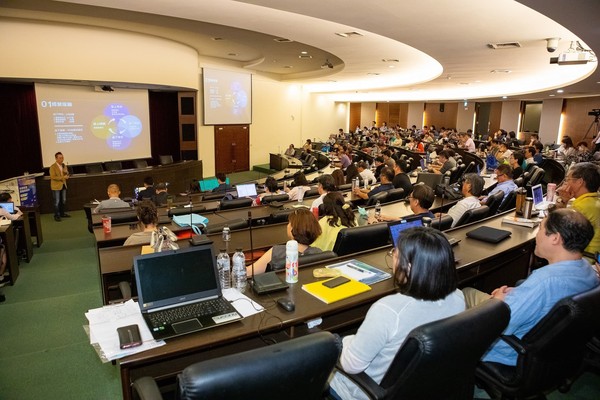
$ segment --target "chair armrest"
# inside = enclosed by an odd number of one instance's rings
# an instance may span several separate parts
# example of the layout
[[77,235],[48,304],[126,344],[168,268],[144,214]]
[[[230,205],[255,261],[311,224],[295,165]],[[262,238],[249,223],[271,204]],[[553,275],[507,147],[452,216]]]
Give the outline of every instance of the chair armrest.
[[118,285],[119,289],[121,293],[122,297],[123,300],[126,301],[132,298],[131,287],[128,281],[120,281]]
[[132,386],[134,390],[138,395],[141,400],[163,400],[162,395],[154,379],[150,377],[143,377],[134,381]]
[[527,353],[527,350],[523,345],[520,339],[513,335],[502,335],[501,334],[500,339],[507,343],[510,346],[518,353],[523,355]]
[[359,387],[369,398],[374,400],[383,399],[386,393],[371,377],[364,372],[357,374],[349,374],[343,370],[340,364],[338,363],[335,368],[336,372],[340,373],[346,377]]

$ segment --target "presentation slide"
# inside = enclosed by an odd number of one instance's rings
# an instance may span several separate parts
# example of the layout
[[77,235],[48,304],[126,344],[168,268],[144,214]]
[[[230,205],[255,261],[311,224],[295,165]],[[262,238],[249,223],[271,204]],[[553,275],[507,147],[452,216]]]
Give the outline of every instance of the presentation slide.
[[97,162],[116,161],[151,157],[148,94],[147,90],[126,89],[116,88],[112,92],[96,91],[94,87],[67,85],[41,84],[35,84],[43,163],[44,167],[48,167],[55,162],[54,154],[59,151],[63,153],[66,162],[71,165],[87,164]]
[[203,68],[203,88],[204,110],[204,125],[249,124],[252,122],[252,76],[248,73],[241,73]]

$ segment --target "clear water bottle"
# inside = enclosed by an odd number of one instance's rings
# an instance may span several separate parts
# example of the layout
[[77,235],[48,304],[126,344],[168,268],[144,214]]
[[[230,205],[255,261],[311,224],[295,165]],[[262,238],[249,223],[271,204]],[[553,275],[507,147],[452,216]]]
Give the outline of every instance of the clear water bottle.
[[231,287],[231,269],[230,258],[225,249],[221,249],[217,257],[217,261],[218,273],[221,286],[221,289],[227,289]]
[[245,292],[247,285],[247,278],[244,253],[243,253],[241,248],[238,248],[233,255],[233,259],[232,263],[233,265],[232,270],[234,287],[241,293]]
[[381,216],[381,204],[379,200],[376,202],[375,209],[375,217],[378,218]]
[[230,229],[228,226],[224,226],[222,232],[222,240],[225,242],[229,242],[231,239],[231,234]]

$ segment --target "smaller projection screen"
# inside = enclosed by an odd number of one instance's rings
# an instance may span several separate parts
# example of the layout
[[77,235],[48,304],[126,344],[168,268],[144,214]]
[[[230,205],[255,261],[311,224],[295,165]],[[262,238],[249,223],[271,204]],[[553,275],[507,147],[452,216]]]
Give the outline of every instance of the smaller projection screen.
[[72,165],[111,161],[147,158],[151,157],[151,149],[149,123],[148,90],[115,88],[113,92],[96,91],[93,87],[68,85],[40,84],[35,85],[43,163],[45,168],[55,162],[54,154],[59,151],[63,153],[67,162]]
[[203,89],[204,111],[204,125],[252,124],[252,78],[251,74],[203,68]]

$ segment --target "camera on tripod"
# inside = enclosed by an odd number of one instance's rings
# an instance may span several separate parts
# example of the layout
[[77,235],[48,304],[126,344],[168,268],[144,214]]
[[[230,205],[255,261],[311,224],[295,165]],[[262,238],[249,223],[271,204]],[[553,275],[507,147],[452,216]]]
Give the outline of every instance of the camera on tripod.
[[600,109],[592,109],[592,111],[588,112],[588,115],[591,116],[600,117]]

